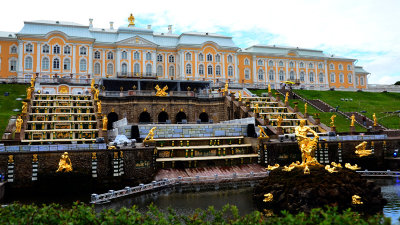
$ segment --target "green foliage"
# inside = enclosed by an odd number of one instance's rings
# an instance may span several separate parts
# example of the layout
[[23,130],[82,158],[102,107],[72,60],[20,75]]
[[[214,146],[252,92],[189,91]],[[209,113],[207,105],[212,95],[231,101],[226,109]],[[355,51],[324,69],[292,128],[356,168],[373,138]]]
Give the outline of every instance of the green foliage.
[[400,85],[400,81],[397,81],[397,83],[396,81],[394,85]]
[[162,212],[152,205],[150,205],[147,213],[140,213],[134,205],[131,209],[123,208],[118,211],[111,209],[96,213],[93,206],[88,206],[81,203],[74,203],[71,208],[64,208],[57,204],[43,205],[41,207],[34,205],[29,205],[13,204],[0,209],[0,224],[100,224],[104,225],[113,224],[156,224],[160,225],[175,224],[188,224],[192,225],[209,224],[246,224],[244,225],[259,224],[271,225],[280,224],[382,224],[390,224],[390,219],[377,215],[367,218],[349,210],[340,213],[336,208],[318,209],[313,209],[309,214],[301,213],[296,215],[286,212],[282,212],[280,216],[275,216],[267,217],[263,213],[256,211],[241,217],[236,206],[228,205],[224,206],[222,210],[215,210],[212,206],[205,210],[197,209],[192,215],[177,215],[174,210],[170,209],[166,212]]

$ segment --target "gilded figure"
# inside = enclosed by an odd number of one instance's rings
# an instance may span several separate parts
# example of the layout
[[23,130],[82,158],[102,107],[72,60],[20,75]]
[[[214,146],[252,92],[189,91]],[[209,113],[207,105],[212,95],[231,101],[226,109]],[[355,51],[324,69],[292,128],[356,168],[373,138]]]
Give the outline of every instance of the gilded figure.
[[[318,164],[318,162],[316,158],[315,157],[315,152],[317,148],[317,145],[319,138],[318,134],[308,126],[305,126],[306,122],[305,120],[301,120],[299,125],[295,129],[295,133],[302,155],[302,165],[307,164]],[[311,133],[314,135],[314,139],[307,137],[307,133]]]
[[22,120],[21,116],[18,116],[17,120],[16,118],[16,131],[14,132],[19,133],[21,132],[21,130],[23,122],[23,118]]
[[273,201],[273,194],[271,193],[266,193],[268,194],[264,194],[264,198],[265,197],[263,201],[265,202],[269,202]]
[[269,137],[266,133],[263,127],[259,125],[258,126],[260,130],[260,133],[259,138],[268,138]]
[[354,148],[356,148],[355,153],[360,157],[362,157],[367,156],[372,154],[372,150],[366,150],[367,142],[365,141],[361,143]]
[[285,99],[285,104],[287,104],[288,103],[289,93],[290,92],[286,92]]
[[98,113],[101,113],[102,110],[101,101],[98,101],[97,104]]
[[56,172],[71,172],[72,170],[72,164],[68,154],[68,152],[64,152],[61,156],[59,163],[59,166]]
[[105,114],[104,116],[103,114],[103,120],[102,118],[103,124],[103,128],[102,129],[103,131],[107,130],[108,123],[108,119]]
[[161,89],[158,84],[157,86],[156,84],[155,89],[157,90],[156,95],[157,96],[159,96],[164,97],[168,95],[166,92],[167,89],[168,91],[168,86],[166,85],[167,86],[163,86],[165,87]]
[[28,106],[27,102],[22,102],[22,113],[27,113],[27,110]]
[[377,126],[377,120],[375,112],[373,115],[373,123],[374,121],[373,126]]
[[304,105],[305,115],[308,113],[307,108],[308,108],[308,104],[306,102]]
[[331,119],[330,125],[331,127],[335,127],[335,119],[336,115],[332,115],[330,119]]
[[351,125],[349,126],[354,127],[355,117],[355,116],[353,113],[351,117],[350,116],[351,120]]
[[241,102],[242,102],[242,95],[240,91],[238,93],[238,101]]
[[151,128],[148,134],[144,140],[144,141],[149,140],[153,140],[154,138],[154,131],[156,128],[157,127],[152,127],[154,128]]
[[361,201],[361,197],[357,195],[353,195],[352,198],[352,204],[355,205],[360,205],[364,203]]
[[280,114],[277,118],[277,127],[281,127],[282,121],[283,123],[283,119]]

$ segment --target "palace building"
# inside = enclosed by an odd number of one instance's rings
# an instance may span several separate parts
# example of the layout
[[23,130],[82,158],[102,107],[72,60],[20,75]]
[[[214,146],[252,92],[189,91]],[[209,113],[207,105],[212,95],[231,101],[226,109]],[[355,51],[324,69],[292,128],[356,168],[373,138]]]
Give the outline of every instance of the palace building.
[[266,45],[255,45],[241,50],[233,41],[231,37],[210,33],[188,32],[180,34],[174,34],[170,25],[166,33],[159,33],[152,30],[150,25],[146,28],[140,28],[135,26],[133,17],[131,15],[129,25],[115,29],[112,21],[108,29],[94,28],[92,18],[87,25],[58,21],[27,21],[18,33],[0,32],[0,78],[16,78],[29,80],[32,76],[37,74],[40,78],[49,79],[56,77],[66,77],[75,79],[102,78],[157,77],[158,79],[191,80],[253,84],[271,84],[271,88],[277,88],[283,81],[292,81],[304,88],[326,89],[330,88],[353,89],[363,89],[367,87],[367,78],[368,72],[361,67],[355,65],[356,59],[344,58],[326,54],[322,51],[310,49],[282,47]]

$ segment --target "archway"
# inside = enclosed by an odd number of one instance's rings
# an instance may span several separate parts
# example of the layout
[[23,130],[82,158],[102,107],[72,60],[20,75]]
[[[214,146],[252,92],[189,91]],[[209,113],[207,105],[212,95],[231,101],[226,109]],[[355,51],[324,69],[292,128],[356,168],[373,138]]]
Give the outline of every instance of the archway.
[[199,119],[200,119],[202,123],[208,123],[209,121],[209,117],[207,113],[203,112],[201,114],[200,112]]
[[182,111],[181,111],[177,113],[176,116],[176,121],[177,123],[181,123],[183,121],[181,120],[187,119],[187,118],[186,114]]
[[118,114],[114,112],[110,112],[107,117],[108,121],[107,128],[107,130],[109,130],[113,129],[113,122],[119,121],[118,120]]
[[167,113],[164,111],[163,111],[159,113],[158,116],[158,122],[161,123],[165,123],[168,119],[168,113]]
[[149,113],[146,111],[142,112],[139,116],[139,123],[149,123],[151,122],[151,118]]

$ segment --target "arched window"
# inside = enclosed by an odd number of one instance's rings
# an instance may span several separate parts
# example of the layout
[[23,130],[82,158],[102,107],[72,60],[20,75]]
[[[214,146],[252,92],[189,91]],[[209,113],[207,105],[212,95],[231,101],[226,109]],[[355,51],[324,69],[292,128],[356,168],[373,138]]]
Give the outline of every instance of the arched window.
[[152,60],[152,56],[150,52],[147,52],[146,55],[146,60],[150,60],[148,61]]
[[289,67],[292,68],[294,67],[294,63],[292,62],[293,61],[289,62]]
[[191,64],[187,64],[186,67],[186,74],[192,74],[192,69]]
[[339,75],[339,81],[340,83],[344,83],[344,76],[341,72]]
[[198,56],[198,61],[204,61],[204,56],[201,52]]
[[334,68],[334,64],[330,64],[330,70],[334,70],[335,66]]
[[140,54],[137,50],[135,53],[134,51],[134,60],[140,60]]
[[107,65],[107,75],[113,75],[114,72],[113,65],[114,64],[110,63],[108,64]]
[[299,66],[300,68],[304,68],[304,63],[302,62],[300,62]]
[[250,64],[248,59],[246,58],[244,62],[244,65],[249,65]]
[[312,84],[314,81],[314,73],[311,71],[309,74],[309,79]]
[[80,71],[86,71],[87,69],[87,64],[85,59],[81,59],[80,62]]
[[71,47],[67,45],[67,46],[64,47],[64,54],[68,55],[71,54]]
[[42,49],[42,53],[47,54],[50,52],[49,47],[50,46],[46,44],[44,45],[43,45]]
[[284,72],[285,71],[281,70],[279,72],[279,80],[282,81],[285,79],[284,76]]
[[214,74],[213,73],[213,68],[210,64],[207,68],[208,72],[207,74],[210,75]]
[[15,59],[11,59],[10,62],[10,72],[15,72],[17,67],[17,60]]
[[295,78],[294,71],[290,71],[289,77],[290,75],[290,80],[294,80]]
[[84,46],[80,47],[80,55],[86,55],[87,54],[87,50],[86,47],[82,47]]
[[269,72],[269,80],[274,80],[274,70],[271,69]]
[[351,70],[352,69],[351,65],[347,65],[347,70]]
[[343,65],[341,64],[339,64],[338,68],[339,70],[343,70]]
[[217,65],[216,68],[215,72],[217,76],[220,76],[221,74],[221,69],[220,65]]
[[11,54],[16,54],[17,52],[17,47],[16,46],[12,46],[10,52],[11,50]]
[[163,56],[160,54],[158,54],[157,57],[157,62],[163,62]]
[[169,69],[169,76],[174,76],[175,75],[174,70],[174,66],[170,66]]
[[128,67],[126,63],[122,63],[121,67],[121,71],[122,75],[127,75],[128,71]]
[[63,65],[64,70],[70,70],[71,66],[71,62],[69,58],[65,58],[67,59],[64,59],[64,67]]
[[49,70],[50,66],[49,63],[49,59],[46,57],[42,59],[42,70]]
[[330,81],[331,83],[335,83],[335,73],[331,73],[330,77]]
[[221,60],[221,56],[218,54],[215,56],[216,62],[220,62]]
[[199,65],[199,75],[204,75],[204,65]]
[[356,86],[360,85],[359,84],[359,78],[360,77],[356,76]]
[[361,86],[364,86],[364,77],[360,77],[360,82]]
[[228,55],[227,59],[228,63],[232,63],[233,62],[233,58],[232,55]]
[[283,67],[284,66],[283,61],[279,61],[279,67]]
[[160,65],[158,65],[157,68],[157,76],[162,76],[163,74],[163,67]]
[[309,63],[309,68],[313,68],[313,63]]
[[323,69],[323,64],[321,63],[319,63],[318,66],[319,69]]
[[246,69],[245,72],[245,79],[250,79],[250,73],[249,69]]
[[54,58],[56,59],[53,59],[53,69],[56,70],[60,69],[60,62],[58,58]]
[[27,70],[31,70],[33,66],[32,63],[32,57],[29,56],[25,58],[25,69]]
[[122,51],[121,56],[122,59],[127,59],[127,52],[126,51]]
[[300,81],[303,82],[305,81],[305,75],[304,71],[301,71],[300,74]]
[[261,69],[259,69],[258,72],[258,78],[259,80],[263,80],[264,79],[263,74],[264,76],[264,71]]
[[228,76],[233,76],[233,68],[234,67],[230,66],[228,68]]
[[101,67],[100,62],[99,64],[98,62],[94,64],[94,74],[96,75],[100,75],[101,71]]
[[174,63],[174,56],[172,55],[169,56],[169,61],[170,63]]
[[191,53],[187,52],[189,53],[186,53],[185,57],[186,61],[191,61],[192,60],[191,57]]
[[101,57],[101,55],[99,51],[95,51],[94,55],[94,59],[100,59]]
[[260,58],[258,61],[258,65],[261,66],[263,65],[263,62]]
[[324,75],[325,74],[321,73],[319,75],[319,82],[322,83],[324,82]]
[[151,76],[152,72],[152,65],[151,64],[147,64],[146,67],[146,74],[147,76]]
[[60,54],[60,46],[59,45],[55,45],[53,48],[53,54]]
[[140,73],[140,67],[139,63],[135,63],[134,66],[134,74],[137,75]]
[[113,60],[113,53],[112,52],[108,52],[107,55],[107,59],[109,60]]
[[33,45],[29,43],[25,46],[25,52],[28,53],[32,53],[33,51]]
[[352,75],[350,72],[348,75],[348,83],[350,83],[351,85],[352,81]]
[[269,60],[268,65],[270,67],[274,66],[273,65],[273,61],[271,60]]
[[213,61],[213,57],[212,54],[207,54],[207,61],[209,62]]

